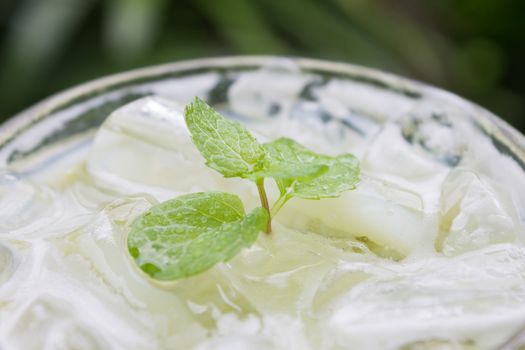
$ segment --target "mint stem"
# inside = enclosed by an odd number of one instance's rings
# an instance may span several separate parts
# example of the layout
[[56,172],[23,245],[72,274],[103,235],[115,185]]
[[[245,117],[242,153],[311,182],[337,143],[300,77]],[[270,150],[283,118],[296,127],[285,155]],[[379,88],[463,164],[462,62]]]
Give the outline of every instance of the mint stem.
[[266,193],[264,186],[264,178],[261,178],[256,180],[256,184],[258,189],[259,195],[261,202],[262,207],[266,210],[267,210],[269,217],[266,230],[266,233],[269,234],[271,233],[271,217],[270,210]]
[[270,216],[273,218],[283,206],[290,198],[288,195],[289,194],[284,194],[276,201],[270,211]]

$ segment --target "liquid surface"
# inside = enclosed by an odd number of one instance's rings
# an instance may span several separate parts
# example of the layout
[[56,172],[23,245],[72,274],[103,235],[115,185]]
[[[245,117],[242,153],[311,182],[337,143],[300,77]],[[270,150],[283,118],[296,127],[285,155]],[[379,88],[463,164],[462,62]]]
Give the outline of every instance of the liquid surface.
[[[416,104],[354,86],[343,86],[335,80],[315,92],[320,104],[287,103],[276,90],[264,88],[267,75],[253,72],[238,80],[229,90],[231,105],[224,112],[246,124],[261,142],[285,135],[322,154],[354,153],[360,160],[364,179],[358,188],[335,199],[312,201],[294,199],[276,216],[272,236],[261,235],[256,243],[231,260],[197,276],[169,285],[152,284],[134,265],[126,249],[126,235],[134,219],[153,205],[184,193],[213,190],[237,193],[249,210],[259,204],[256,188],[246,180],[224,178],[206,166],[188,136],[182,114],[183,103],[160,96],[142,98],[112,113],[92,140],[89,134],[62,147],[68,151],[28,174],[5,169],[0,175],[0,349],[476,349],[494,349],[525,324],[525,173],[511,157],[499,152],[489,138],[458,110],[446,110],[427,101]],[[283,82],[288,92],[299,94],[306,83],[302,77]],[[349,108],[333,97],[351,88],[353,97],[344,100],[354,112],[343,116]],[[249,89],[255,84],[268,94],[254,98]],[[375,96],[382,102],[375,104],[365,100]],[[331,118],[325,118],[319,108],[329,111]],[[367,114],[358,108],[367,103]]]

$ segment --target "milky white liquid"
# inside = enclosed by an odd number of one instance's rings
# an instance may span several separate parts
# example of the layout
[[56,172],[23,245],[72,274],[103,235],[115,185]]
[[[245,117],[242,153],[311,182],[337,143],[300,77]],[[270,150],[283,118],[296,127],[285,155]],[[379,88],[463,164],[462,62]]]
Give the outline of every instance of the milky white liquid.
[[[152,205],[185,193],[211,190],[238,193],[249,211],[259,203],[255,186],[246,180],[226,179],[207,167],[190,140],[180,111],[192,95],[174,101],[169,94],[141,99],[114,112],[95,135],[79,136],[65,143],[60,157],[51,157],[44,150],[40,156],[47,161],[32,172],[17,173],[15,169],[4,169],[0,182],[0,349],[459,349],[494,349],[525,324],[525,174],[515,160],[504,154],[458,110],[449,110],[429,100],[417,105],[366,89],[333,81],[316,91],[319,104],[283,104],[271,119],[265,101],[285,99],[273,89],[265,89],[266,80],[282,79],[288,90],[298,94],[305,83],[302,78],[254,72],[238,80],[230,90],[229,115],[239,119],[263,142],[285,135],[318,152],[330,154],[353,153],[361,160],[363,177],[358,189],[335,199],[316,201],[292,199],[274,219],[272,236],[261,234],[256,243],[227,263],[221,263],[203,274],[170,284],[154,283],[136,268],[126,248],[126,236],[134,219]],[[352,127],[345,128],[338,118],[346,108],[337,95],[351,96],[342,100],[353,108]],[[319,105],[336,117],[323,122],[318,115]],[[254,100],[249,91],[254,84],[267,94]],[[359,106],[367,104],[369,118],[359,114]],[[439,118],[428,111],[434,108],[444,111]],[[275,199],[276,189],[272,186],[269,196]]]

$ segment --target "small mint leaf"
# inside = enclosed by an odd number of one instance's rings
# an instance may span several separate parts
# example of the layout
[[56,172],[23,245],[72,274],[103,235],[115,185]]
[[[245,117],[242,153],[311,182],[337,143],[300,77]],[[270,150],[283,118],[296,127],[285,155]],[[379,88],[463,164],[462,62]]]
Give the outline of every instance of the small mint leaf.
[[185,111],[185,119],[192,138],[196,146],[202,155],[206,160],[207,165],[227,177],[249,177],[249,174],[259,170],[262,167],[265,154],[263,147],[257,141],[243,126],[237,122],[226,119],[203,101],[196,97],[195,100],[186,106]]
[[360,180],[360,173],[359,162],[352,154],[344,154],[332,158],[324,163],[330,168],[326,172],[317,177],[310,180],[300,180],[293,182],[288,181],[279,185],[281,187],[286,185],[290,197],[297,197],[307,199],[315,199],[335,197],[339,196],[343,192],[355,189],[357,184]]
[[327,171],[328,167],[323,162],[323,157],[307,149],[298,143],[288,138],[280,138],[269,143],[263,144],[266,154],[263,169],[251,175],[254,179],[265,177],[269,177],[285,181],[289,179],[294,180],[308,180],[316,177]]
[[227,261],[232,258],[243,248],[248,247],[254,243],[260,231],[264,230],[269,219],[266,209],[258,208],[246,215],[241,201],[237,195],[219,192],[200,192],[181,196],[155,206],[134,221],[128,240],[128,248],[137,265],[146,273],[156,280],[173,280],[195,275],[212,267],[217,263]]
[[359,162],[352,154],[345,154],[334,157],[313,152],[294,141],[286,138],[280,138],[270,143],[264,144],[267,154],[267,165],[265,169],[267,175],[275,179],[282,196],[290,197],[298,197],[308,199],[316,199],[339,196],[342,192],[353,189],[359,181]]

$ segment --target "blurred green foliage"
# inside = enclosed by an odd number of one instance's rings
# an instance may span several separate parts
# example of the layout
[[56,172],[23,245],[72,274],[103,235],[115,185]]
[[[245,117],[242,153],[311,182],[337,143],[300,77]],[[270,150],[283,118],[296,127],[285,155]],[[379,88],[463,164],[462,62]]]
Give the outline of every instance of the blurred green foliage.
[[197,57],[244,54],[295,55],[350,62],[383,69],[439,86],[475,101],[499,115],[521,130],[525,131],[525,41],[522,37],[525,32],[525,1],[513,0],[273,0],[0,0],[0,121],[50,94],[82,82],[112,73],[143,66]]

